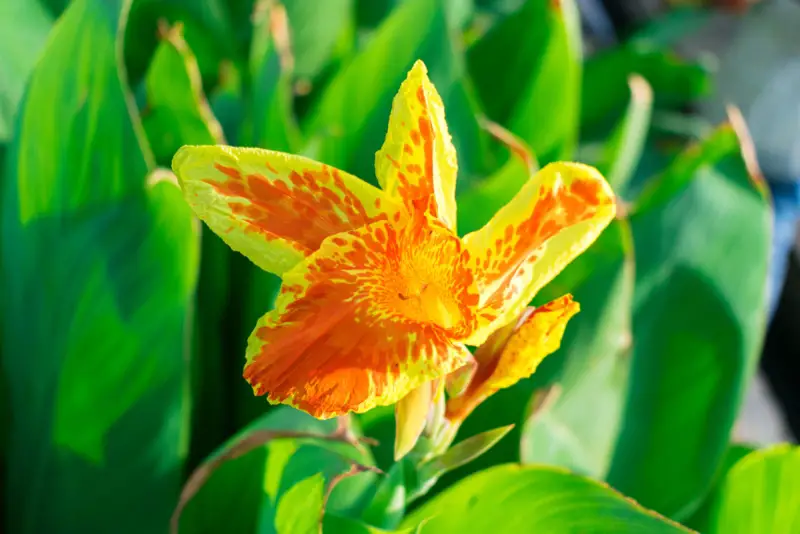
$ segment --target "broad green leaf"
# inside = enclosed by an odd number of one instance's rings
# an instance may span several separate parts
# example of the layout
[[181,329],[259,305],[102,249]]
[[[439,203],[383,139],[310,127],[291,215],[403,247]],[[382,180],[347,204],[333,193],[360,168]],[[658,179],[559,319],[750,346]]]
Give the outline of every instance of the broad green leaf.
[[296,153],[301,145],[300,134],[292,111],[292,52],[290,48],[288,23],[285,9],[280,5],[267,2],[256,13],[249,63],[250,86],[248,92],[248,113],[245,119],[243,145],[250,146],[257,146],[274,150]]
[[[177,25],[162,34],[160,43],[145,77],[145,100],[142,119],[144,128],[158,163],[168,167],[176,151],[184,144],[216,144],[225,142],[221,126],[212,113],[202,90],[200,75],[195,58],[182,36],[182,27]],[[194,349],[191,368],[192,427],[204,429],[192,434],[189,463],[194,464],[211,452],[226,436],[226,420],[231,417],[225,413],[225,385],[223,379],[223,345],[222,334],[228,287],[228,262],[232,251],[212,232],[203,227],[201,264],[198,287],[194,335]]]
[[[236,41],[229,13],[224,0],[136,0],[132,4],[129,20],[129,29],[125,35],[124,58],[131,82],[135,85],[142,79],[159,44],[158,36],[161,29],[179,23],[183,25],[184,38],[196,57],[203,81],[207,84],[215,83],[223,60],[232,60],[238,57],[244,57],[246,48]],[[250,23],[243,25],[249,29]]]
[[146,103],[142,113],[142,121],[157,163],[168,167],[176,151],[184,144],[225,144],[222,128],[213,115],[204,96],[199,72],[195,58],[183,38],[182,26],[178,25],[164,32],[145,78]]
[[707,531],[710,534],[748,534],[758,532],[774,534],[792,534],[800,531],[800,510],[797,505],[800,501],[800,448],[786,444],[750,453],[735,464],[725,477],[714,499],[711,522]]
[[727,450],[723,461],[717,474],[714,486],[705,499],[702,504],[689,519],[683,521],[684,524],[700,532],[709,532],[711,528],[711,521],[714,503],[721,486],[724,482],[731,468],[738,463],[738,461],[756,450],[754,447],[740,444],[731,444]]
[[546,302],[567,293],[572,293],[581,306],[581,312],[570,320],[558,352],[552,356],[562,363],[553,380],[557,389],[550,392],[551,397],[529,417],[523,428],[520,455],[524,463],[559,465],[577,473],[599,479],[605,478],[610,465],[623,415],[631,360],[631,310],[634,282],[632,239],[627,221],[619,220],[613,222],[590,248],[580,256],[536,298],[536,302]]
[[[180,516],[180,534],[211,533],[223,532],[230,534],[275,533],[275,513],[281,497],[297,483],[317,473],[322,473],[328,485],[334,477],[348,470],[351,461],[368,466],[373,462],[368,452],[356,448],[340,439],[325,438],[336,431],[336,421],[319,421],[304,413],[289,407],[280,407],[270,411],[229,440],[207,459],[190,478],[181,501],[185,507]],[[361,473],[337,483],[327,503],[327,509],[333,513],[346,515],[360,507],[366,490],[373,484],[374,473]]]
[[707,140],[681,154],[666,171],[644,190],[631,215],[637,265],[633,317],[634,346],[632,372],[624,422],[608,480],[612,485],[647,506],[673,517],[686,518],[700,503],[722,461],[742,395],[756,365],[765,328],[766,280],[770,246],[771,220],[770,207],[759,182],[748,174],[735,132],[725,124]]
[[647,139],[653,102],[652,89],[646,80],[640,76],[635,75],[628,79],[628,83],[630,90],[630,99],[625,113],[617,124],[606,143],[602,157],[597,166],[598,170],[605,176],[614,191],[621,196],[627,191],[627,186],[634,173],[641,158],[645,143]]
[[457,484],[410,514],[403,523],[403,527],[414,526],[427,519],[422,531],[434,533],[465,532],[546,532],[550,534],[570,534],[580,532],[601,532],[605,534],[643,533],[653,534],[691,532],[647,510],[606,486],[556,468],[546,467],[525,467],[514,465],[502,465],[475,474]]
[[[292,49],[294,56],[294,75],[299,79],[311,83],[327,66],[335,54],[343,51],[338,44],[353,32],[354,0],[329,0],[322,2],[315,0],[282,0],[287,12],[290,30]],[[352,37],[348,41],[352,44]]]
[[102,532],[113,522],[117,533],[156,532],[164,528],[179,488],[187,442],[186,364],[189,348],[186,337],[199,257],[197,226],[169,172],[160,171],[147,178],[154,165],[129,101],[118,61],[128,3],[123,1],[74,0],[54,29],[26,90],[13,143],[9,149],[3,197],[2,290],[5,305],[3,355],[14,415],[9,448],[9,485],[14,488],[15,506],[8,509],[8,530],[22,534],[45,532]]
[[527,0],[517,12],[504,19],[475,44],[468,52],[468,66],[481,101],[489,117],[506,126],[530,145],[542,164],[556,160],[569,158],[576,146],[582,62],[578,11],[572,0],[553,2],[542,0]]
[[407,497],[405,473],[409,462],[406,458],[395,463],[386,475],[381,478],[374,495],[361,515],[362,520],[374,526],[384,528],[394,528],[399,524],[405,514]]
[[580,121],[582,130],[605,130],[609,121],[614,121],[623,114],[629,99],[628,79],[633,74],[639,74],[648,81],[652,88],[655,108],[677,108],[709,93],[711,88],[711,79],[707,68],[699,63],[686,62],[670,52],[646,44],[629,43],[600,52],[587,59],[584,65],[583,81],[580,105]]
[[484,121],[483,128],[493,134],[505,147],[510,153],[509,159],[498,169],[485,179],[478,182],[457,197],[458,208],[457,212],[459,234],[463,235],[478,230],[491,220],[494,214],[509,202],[539,167],[536,157],[524,142],[495,123]]
[[38,58],[53,24],[53,18],[38,0],[4,0],[0,5],[0,76],[0,143],[11,138],[14,118],[27,80]]
[[400,4],[375,32],[366,45],[332,80],[305,122],[304,129],[308,136],[318,139],[317,159],[355,174],[374,183],[374,156],[385,138],[392,100],[414,62],[419,58],[425,62],[431,79],[442,98],[451,135],[458,153],[460,185],[464,186],[482,176],[485,169],[485,136],[478,126],[474,103],[464,80],[462,61],[451,40],[444,0],[406,0]]
[[323,532],[337,534],[417,534],[422,532],[422,527],[415,528],[415,527],[399,530],[385,530],[365,523],[355,519],[339,516],[332,514],[325,514],[323,521]]
[[279,499],[275,516],[275,526],[276,534],[319,534],[321,530],[320,522],[322,518],[325,479],[322,474],[318,473],[295,484]]

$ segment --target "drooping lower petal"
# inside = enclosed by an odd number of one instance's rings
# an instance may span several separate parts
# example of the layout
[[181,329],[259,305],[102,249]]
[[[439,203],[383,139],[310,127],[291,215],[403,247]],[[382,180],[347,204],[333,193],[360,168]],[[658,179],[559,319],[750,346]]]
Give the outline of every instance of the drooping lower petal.
[[[453,340],[453,333],[461,331],[469,321],[466,308],[460,302],[463,296],[450,293],[469,289],[427,287],[436,281],[426,282],[417,258],[407,254],[421,254],[440,245],[445,253],[450,242],[426,241],[413,246],[409,241],[420,232],[411,228],[397,230],[387,223],[379,222],[327,239],[316,253],[284,275],[284,280],[275,309],[262,318],[250,338],[244,375],[258,395],[266,395],[270,402],[290,404],[318,418],[340,416],[350,411],[363,412],[376,406],[393,404],[421,385],[458,368],[471,356],[466,348]],[[404,279],[406,274],[423,278]]]
[[326,237],[364,225],[396,213],[399,208],[378,189],[347,173],[303,157],[255,148],[237,148],[221,146],[185,146],[174,157],[173,166],[187,200],[198,216],[233,249],[242,253],[263,269],[280,275],[317,249]]
[[417,61],[401,86],[393,102],[386,139],[381,149],[376,155],[376,176],[387,195],[405,204],[411,212],[414,202],[422,200],[431,215],[454,231],[456,223],[456,211],[455,192],[457,169],[456,153],[445,120],[443,104],[440,96],[428,78],[426,67],[421,61]]
[[485,227],[464,237],[464,241],[476,273],[481,299],[480,326],[466,343],[480,345],[492,331],[511,322],[526,307],[537,292],[595,240],[615,215],[614,196],[604,178],[592,167],[575,163],[553,163],[544,167],[524,186],[511,202],[500,210]]
[[580,308],[577,302],[573,301],[571,295],[566,295],[541,307],[528,309],[520,317],[518,321],[496,331],[487,340],[475,353],[477,367],[468,386],[463,393],[448,400],[447,407],[447,419],[456,422],[463,421],[480,403],[500,389],[511,387],[521,380],[531,376],[544,358],[558,349],[569,319],[579,312]]

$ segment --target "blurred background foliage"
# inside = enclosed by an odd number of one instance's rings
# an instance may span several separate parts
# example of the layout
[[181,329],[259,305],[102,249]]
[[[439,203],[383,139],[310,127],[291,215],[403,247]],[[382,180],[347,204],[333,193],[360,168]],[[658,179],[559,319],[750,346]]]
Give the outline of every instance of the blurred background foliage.
[[[592,31],[575,0],[4,0],[0,5],[0,239],[5,527],[13,533],[164,533],[180,501],[180,533],[314,533],[324,503],[326,532],[412,531],[428,516],[423,532],[454,532],[483,525],[501,532],[531,531],[678,532],[685,529],[622,498],[612,487],[648,509],[703,532],[739,532],[737,525],[751,525],[749,532],[795,532],[790,507],[798,502],[798,451],[787,446],[760,451],[731,441],[733,425],[758,361],[765,329],[765,292],[771,227],[769,194],[747,153],[746,130],[736,121],[711,125],[688,111],[691,103],[711,95],[713,83],[707,63],[683,58],[672,51],[682,34],[703,24],[702,8],[670,10],[611,44]],[[590,162],[604,172],[621,200],[620,215],[596,243],[536,297],[537,304],[571,291],[584,310],[570,322],[561,350],[544,362],[536,376],[492,397],[465,422],[461,439],[511,423],[515,428],[482,457],[445,475],[431,493],[415,502],[404,497],[408,479],[393,480],[365,467],[390,468],[394,427],[392,408],[377,409],[338,426],[255,398],[241,375],[246,340],[258,317],[272,306],[280,281],[231,251],[194,219],[166,168],[180,145],[226,143],[302,153],[375,182],[372,166],[384,134],[393,95],[415,59],[423,59],[443,99],[459,160],[459,232],[473,231],[514,195],[530,174],[491,133],[501,124],[531,148],[539,165],[562,159]],[[365,468],[344,480],[353,461]],[[353,438],[362,435],[378,441],[369,447]]]

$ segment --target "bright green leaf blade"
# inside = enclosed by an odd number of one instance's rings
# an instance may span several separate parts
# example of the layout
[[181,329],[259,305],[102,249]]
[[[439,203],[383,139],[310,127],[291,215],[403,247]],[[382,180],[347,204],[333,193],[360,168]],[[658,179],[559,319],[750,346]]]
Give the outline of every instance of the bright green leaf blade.
[[757,360],[765,328],[766,280],[770,245],[771,219],[769,203],[746,170],[736,135],[729,126],[724,126],[705,142],[682,153],[661,176],[643,192],[631,218],[637,264],[633,330],[634,334],[633,368],[624,424],[608,480],[612,485],[645,505],[672,517],[684,518],[694,511],[709,488],[725,452],[735,416]]
[[421,528],[411,528],[399,530],[386,530],[367,524],[355,519],[339,516],[332,514],[326,514],[323,521],[323,532],[337,534],[416,534],[422,532]]
[[578,12],[573,1],[548,2],[540,0],[527,0],[519,10],[503,20],[469,50],[468,65],[480,99],[489,117],[506,126],[530,145],[542,164],[559,159],[568,159],[574,150],[577,138],[582,58]]
[[2,290],[5,304],[3,354],[14,414],[9,453],[9,483],[14,489],[15,506],[9,509],[8,528],[15,533],[104,531],[112,521],[118,533],[132,533],[162,530],[179,487],[187,441],[185,389],[186,336],[197,269],[197,228],[189,210],[167,172],[154,173],[149,184],[145,182],[153,159],[141,141],[140,126],[133,118],[120,66],[119,32],[123,31],[128,1],[74,0],[56,25],[28,86],[8,158],[3,197]]
[[375,154],[382,145],[387,129],[392,100],[414,62],[419,58],[425,62],[431,79],[443,99],[446,117],[458,155],[460,186],[465,186],[482,176],[486,166],[486,136],[478,126],[474,101],[465,85],[462,61],[450,37],[444,0],[408,0],[401,3],[375,32],[364,48],[334,77],[304,124],[304,131],[318,143],[315,157],[321,161],[353,173],[368,181],[375,182],[374,164]]
[[687,526],[701,532],[709,532],[711,528],[712,515],[714,503],[721,486],[728,474],[731,468],[740,460],[757,449],[747,445],[735,444],[731,444],[726,452],[722,465],[717,474],[715,485],[698,510],[688,519],[682,522]]
[[320,525],[323,509],[324,487],[324,478],[322,474],[318,473],[295,484],[282,496],[278,502],[275,518],[275,524],[276,534],[319,534],[321,530]]
[[250,53],[249,70],[251,85],[248,95],[249,113],[245,120],[243,144],[250,146],[257,146],[274,150],[296,153],[300,149],[301,143],[300,133],[293,114],[292,105],[292,79],[290,42],[286,39],[289,31],[285,12],[280,5],[271,6],[265,2],[263,7],[257,10]]
[[567,293],[572,293],[581,306],[581,312],[569,321],[559,352],[551,356],[562,362],[553,380],[558,390],[550,390],[549,397],[527,420],[522,431],[520,455],[524,463],[559,465],[577,473],[602,479],[607,475],[623,416],[631,361],[631,315],[634,281],[632,236],[627,221],[619,220],[613,222],[593,245],[538,295],[535,302],[544,303]]
[[38,0],[4,0],[0,6],[0,80],[0,142],[8,140],[11,136],[14,118],[27,80],[38,58],[53,24],[53,20],[51,16]]
[[293,51],[295,59],[294,73],[297,78],[311,81],[315,79],[327,65],[337,51],[337,43],[345,34],[350,33],[354,10],[354,0],[329,0],[323,3],[316,0],[283,0],[288,16]]
[[407,493],[405,483],[405,470],[408,463],[405,459],[395,463],[389,471],[381,480],[374,495],[362,514],[361,518],[371,525],[383,528],[394,528],[399,524],[405,514]]
[[462,481],[412,513],[403,523],[404,527],[413,526],[428,518],[422,532],[546,532],[550,534],[569,534],[579,532],[601,532],[605,534],[641,533],[658,534],[690,532],[685,529],[643,508],[604,485],[554,468],[544,467],[522,467],[514,465],[502,465],[476,474]]
[[143,124],[158,164],[169,167],[173,156],[183,144],[225,144],[221,126],[211,112],[202,90],[202,83],[195,58],[182,36],[182,29],[178,26],[165,31],[145,78],[146,102],[143,112]]
[[510,432],[514,425],[509,425],[504,427],[493,429],[465,439],[451,447],[443,454],[430,460],[419,466],[418,475],[421,485],[426,485],[436,480],[445,473],[467,464],[480,456],[490,449],[499,441]]
[[598,170],[605,176],[612,188],[618,195],[623,196],[641,158],[649,130],[653,101],[652,89],[645,79],[637,75],[631,77],[628,81],[630,92],[630,98],[626,112],[620,120],[605,145],[603,156],[597,166]]
[[[184,144],[216,144],[225,142],[221,127],[211,111],[202,90],[202,84],[196,60],[183,38],[181,26],[175,26],[164,33],[146,75],[144,83],[146,100],[143,112],[143,125],[158,163],[169,167],[176,151]],[[227,437],[226,427],[230,414],[224,414],[226,385],[223,380],[223,343],[221,338],[228,290],[228,262],[232,252],[214,233],[203,228],[200,278],[198,287],[194,350],[191,367],[192,427],[204,429],[192,434],[189,462],[195,465]]]
[[800,447],[785,445],[781,445],[772,448],[753,452],[737,462],[727,474],[715,499],[712,523],[707,533],[712,534],[748,534],[758,532],[774,534],[792,534],[800,531]]

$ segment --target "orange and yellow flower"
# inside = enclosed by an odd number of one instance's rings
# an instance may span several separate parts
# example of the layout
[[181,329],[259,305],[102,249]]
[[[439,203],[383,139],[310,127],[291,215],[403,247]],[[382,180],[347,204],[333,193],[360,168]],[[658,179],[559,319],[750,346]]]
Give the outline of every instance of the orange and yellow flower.
[[275,309],[262,316],[249,340],[244,375],[258,395],[265,395],[270,402],[290,404],[320,419],[396,403],[418,386],[451,373],[473,360],[467,345],[481,345],[493,332],[517,319],[537,291],[596,239],[615,214],[613,194],[597,170],[577,163],[554,163],[542,168],[484,228],[460,238],[456,232],[456,153],[446,126],[442,100],[428,78],[425,66],[417,61],[394,100],[386,141],[375,157],[379,189],[347,173],[306,158],[261,149],[218,146],[183,146],[172,162],[186,198],[199,217],[227,243],[263,269],[281,276],[283,281]]

